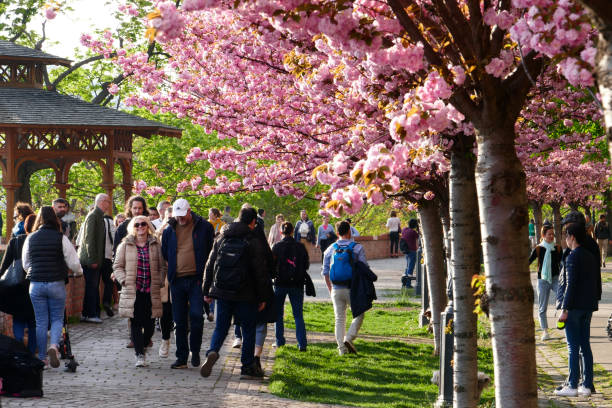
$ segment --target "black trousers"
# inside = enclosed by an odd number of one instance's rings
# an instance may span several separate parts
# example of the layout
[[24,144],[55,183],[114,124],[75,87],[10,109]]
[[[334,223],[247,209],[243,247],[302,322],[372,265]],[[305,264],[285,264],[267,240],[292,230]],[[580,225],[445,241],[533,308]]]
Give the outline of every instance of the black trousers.
[[131,335],[136,355],[144,354],[145,345],[148,345],[154,332],[154,320],[152,317],[152,306],[150,293],[146,293],[137,291],[134,307],[134,317],[130,319],[131,323]]
[[398,251],[399,243],[399,232],[395,231],[389,233],[390,245],[390,250],[391,254],[394,254],[400,252]]
[[104,285],[103,295],[102,300],[102,304],[109,307],[111,306],[114,286],[114,282],[111,280],[112,268],[112,259],[104,259],[100,269],[100,277]]
[[162,302],[162,316],[160,320],[161,331],[163,340],[169,340],[174,324],[172,314],[172,304],[169,302]]

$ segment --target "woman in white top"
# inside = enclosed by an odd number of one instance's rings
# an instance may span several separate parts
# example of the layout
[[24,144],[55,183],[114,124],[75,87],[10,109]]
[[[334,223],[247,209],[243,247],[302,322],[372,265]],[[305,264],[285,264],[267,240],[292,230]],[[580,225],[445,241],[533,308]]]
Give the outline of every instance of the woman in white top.
[[[63,324],[66,294],[65,283],[70,269],[74,275],[82,275],[82,268],[73,245],[66,236],[62,234],[60,222],[51,206],[43,206],[36,217],[34,228],[35,232],[27,236],[23,246],[22,255],[22,264],[30,282],[29,291],[36,319],[36,336],[39,359],[55,368],[59,367],[59,345]],[[47,330],[50,324],[50,346],[47,350]]]
[[271,227],[268,238],[268,242],[271,248],[275,243],[282,241],[283,237],[281,230],[281,225],[285,220],[283,214],[277,214],[275,220],[275,224]]
[[389,231],[390,245],[390,256],[393,258],[397,258],[399,255],[399,238],[401,230],[401,222],[397,215],[396,211],[391,211],[390,216],[387,221],[386,226]]

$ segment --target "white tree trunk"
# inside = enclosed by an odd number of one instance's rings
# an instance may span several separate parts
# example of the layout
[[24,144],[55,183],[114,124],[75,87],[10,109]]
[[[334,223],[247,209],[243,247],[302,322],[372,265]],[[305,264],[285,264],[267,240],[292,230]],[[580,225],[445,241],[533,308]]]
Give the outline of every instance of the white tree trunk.
[[479,399],[477,383],[477,316],[474,312],[475,305],[471,280],[474,274],[480,274],[480,244],[475,237],[479,237],[478,209],[475,179],[475,164],[473,159],[465,152],[458,151],[451,154],[450,186],[450,215],[452,230],[452,236],[451,271],[453,279],[454,323],[454,364],[453,369],[454,377],[454,384],[453,407],[469,408],[477,406]]
[[530,280],[528,264],[528,247],[526,243],[528,218],[525,174],[515,152],[514,141],[514,123],[503,116],[501,106],[488,108],[491,114],[480,122],[476,128],[478,151],[476,178],[484,256],[487,292],[490,297],[490,319],[492,323],[492,340],[494,359],[496,408],[536,408],[538,403],[535,352],[535,328],[533,316],[534,293]]
[[553,211],[553,223],[555,235],[555,241],[556,245],[560,245],[565,248],[565,241],[562,237],[562,228],[561,221],[562,219],[560,209],[560,204],[556,203],[551,203],[550,205]]
[[531,207],[533,211],[534,217],[535,230],[536,242],[539,242],[541,235],[541,229],[543,224],[542,215],[542,204],[539,202],[535,201],[531,201]]
[[423,237],[423,246],[425,261],[427,269],[427,280],[429,292],[435,347],[434,346],[434,354],[439,355],[440,339],[440,314],[445,308],[447,303],[446,290],[446,275],[444,265],[443,238],[443,234],[441,221],[436,200],[430,201],[424,200],[419,206],[419,215],[421,222]]

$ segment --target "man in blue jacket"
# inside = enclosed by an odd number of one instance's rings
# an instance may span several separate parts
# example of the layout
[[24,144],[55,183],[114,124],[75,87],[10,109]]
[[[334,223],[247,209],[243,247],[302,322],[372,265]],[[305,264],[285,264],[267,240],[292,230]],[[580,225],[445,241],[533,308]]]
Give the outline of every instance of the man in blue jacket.
[[[173,318],[176,326],[175,333],[177,349],[176,354],[177,360],[170,366],[174,369],[187,368],[187,361],[190,349],[192,354],[191,363],[193,367],[199,367],[203,328],[203,303],[202,282],[204,269],[213,244],[214,234],[214,228],[209,222],[192,211],[186,199],[179,199],[174,202],[172,209],[173,218],[169,222],[169,227],[164,230],[162,237],[162,253],[168,264],[168,278],[172,299],[172,308]],[[190,332],[189,345],[187,339],[187,317],[190,317]]]
[[340,267],[340,259],[344,260],[338,255],[344,251],[351,251],[352,263],[361,262],[367,266],[365,251],[362,245],[351,240],[351,235],[350,224],[346,221],[341,221],[336,224],[337,235],[339,236],[339,240],[328,247],[324,254],[322,269],[322,273],[329,291],[334,306],[335,322],[335,335],[339,354],[343,355],[347,353],[357,353],[356,349],[353,343],[363,322],[364,315],[363,313],[353,318],[350,326],[348,332],[346,332],[346,311],[348,306],[351,305],[351,281],[334,281],[334,269]]

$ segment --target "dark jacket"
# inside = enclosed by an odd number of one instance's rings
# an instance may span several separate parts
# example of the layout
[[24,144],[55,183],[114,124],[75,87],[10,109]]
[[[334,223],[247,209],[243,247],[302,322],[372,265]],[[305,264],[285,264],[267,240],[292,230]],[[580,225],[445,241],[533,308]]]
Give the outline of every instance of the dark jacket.
[[564,261],[564,267],[559,279],[559,286],[557,294],[557,308],[567,310],[575,309],[596,311],[598,308],[598,301],[601,297],[601,278],[596,259],[590,251],[582,246],[572,250]]
[[65,262],[62,242],[63,238],[63,234],[57,230],[44,225],[29,236],[29,249],[30,266],[28,274],[29,280],[35,282],[49,282],[62,281],[66,280],[68,268]]
[[[252,230],[245,224],[241,222],[233,222],[224,226],[216,239],[206,266],[205,280],[203,286],[203,295],[216,298],[233,301],[243,301],[257,303],[268,302],[273,298],[273,293],[269,271],[270,267],[268,259],[269,246],[266,250],[267,244],[264,237],[263,241],[258,233]],[[249,243],[247,256],[248,258],[248,268],[247,281],[238,292],[230,294],[218,288],[214,285],[214,268],[220,246],[222,242],[227,237],[236,237],[246,239]]]
[[127,225],[128,227],[130,220],[131,222],[131,218],[127,219],[118,226],[115,232],[113,239],[113,257],[114,259],[115,255],[117,248],[121,242],[125,237],[127,234]]
[[[28,286],[24,285],[23,287],[12,291],[8,294],[3,294],[3,298],[0,301],[0,310],[13,315],[13,317],[23,320],[30,320],[34,319],[34,312],[29,293]],[[23,233],[12,238],[9,242],[0,266],[0,278],[6,272],[14,260],[21,260],[23,245],[27,236]]]
[[[284,287],[300,287],[304,286],[305,276],[309,267],[309,259],[307,251],[304,244],[295,241],[293,237],[285,237],[281,241],[276,243],[272,248],[272,250],[274,261],[274,275],[275,277],[274,282],[275,286]],[[278,272],[280,260],[285,260],[292,247],[295,247],[296,259],[296,269],[300,274],[297,285],[290,282],[283,281],[279,276]]]
[[[561,246],[555,246],[555,250],[552,251],[551,256],[551,271],[552,277],[558,276],[560,272],[560,267],[562,255],[563,254]],[[538,261],[538,279],[542,279],[541,275],[541,271],[544,258],[546,253],[546,249],[537,245],[532,251],[528,261],[530,265],[537,257]]]
[[95,207],[92,211],[89,212],[85,219],[82,234],[82,241],[78,249],[78,254],[81,264],[87,266],[94,264],[100,265],[104,259],[105,247],[105,236],[104,213],[99,207]]
[[373,282],[377,281],[377,275],[373,273],[368,265],[360,261],[357,261],[354,266],[351,281],[350,295],[351,311],[354,318],[369,310],[372,306],[373,300],[377,299],[375,288]]
[[608,224],[609,223],[600,221],[595,225],[594,234],[597,239],[610,239],[611,235],[610,234],[610,229]]
[[[313,222],[309,219],[305,221],[304,221],[300,219],[296,223],[294,231],[294,239],[299,242],[301,238],[305,238],[314,245],[316,240],[316,235],[314,226]],[[302,223],[306,223],[308,225],[309,229],[307,236],[303,237],[301,235],[299,231],[300,228]]]
[[[202,280],[205,266],[213,244],[214,234],[214,228],[209,222],[198,215],[191,210],[192,220],[194,224],[192,236],[196,267],[196,275],[199,280]],[[177,221],[173,217],[168,223],[169,227],[164,230],[162,236],[162,254],[168,265],[168,282],[172,284],[176,276],[177,258],[177,240],[176,229]]]

